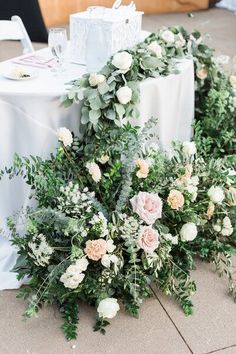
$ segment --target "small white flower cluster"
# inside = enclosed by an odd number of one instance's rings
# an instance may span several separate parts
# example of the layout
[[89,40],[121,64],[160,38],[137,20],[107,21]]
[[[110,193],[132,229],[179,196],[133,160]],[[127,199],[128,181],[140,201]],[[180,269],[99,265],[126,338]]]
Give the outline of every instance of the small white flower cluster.
[[190,195],[191,193],[191,200],[192,202],[196,200],[198,191],[198,187],[197,186],[199,183],[199,177],[197,176],[192,176],[192,177],[186,180],[186,190]]
[[135,218],[133,216],[127,217],[125,214],[125,220],[122,226],[120,226],[119,230],[121,234],[121,237],[124,239],[134,238],[137,237],[139,230],[140,226],[140,222]]
[[98,214],[95,214],[89,222],[92,226],[92,230],[96,232],[100,237],[104,237],[108,235],[107,220],[102,212],[98,212]]
[[178,235],[174,236],[172,234],[168,233],[166,234],[162,234],[162,236],[166,241],[170,241],[173,245],[177,245],[178,243]]
[[75,214],[80,215],[85,213],[85,212],[89,213],[92,209],[92,199],[95,195],[94,192],[90,192],[89,193],[88,188],[84,188],[82,192],[79,189],[79,188],[78,184],[74,184],[71,181],[66,187],[62,186],[60,187],[60,191],[63,196],[59,197],[58,198],[58,209],[70,214]]
[[106,251],[107,253],[102,256],[101,261],[102,265],[106,268],[110,268],[113,263],[114,267],[115,274],[117,274],[118,270],[119,270],[119,266],[121,266],[121,262],[117,256],[113,254],[112,254],[116,248],[116,247],[114,244],[113,240],[110,239],[106,241]]
[[63,231],[64,231],[64,235],[69,236],[71,234],[78,234],[83,237],[86,237],[88,233],[87,229],[76,219],[72,218],[71,217],[66,227]]
[[85,276],[84,272],[87,268],[89,263],[85,256],[76,261],[76,263],[71,265],[67,268],[65,273],[61,275],[60,280],[64,285],[66,288],[75,289],[76,289],[83,280]]
[[233,233],[233,229],[230,218],[226,216],[226,218],[225,216],[222,222],[220,219],[218,219],[216,224],[214,226],[213,224],[213,229],[217,232],[224,236],[229,236]]
[[51,255],[54,251],[52,247],[47,243],[46,236],[42,234],[37,235],[33,236],[32,241],[28,242],[28,247],[31,249],[32,253],[28,253],[30,257],[34,259],[34,262],[36,265],[44,267],[48,265]]

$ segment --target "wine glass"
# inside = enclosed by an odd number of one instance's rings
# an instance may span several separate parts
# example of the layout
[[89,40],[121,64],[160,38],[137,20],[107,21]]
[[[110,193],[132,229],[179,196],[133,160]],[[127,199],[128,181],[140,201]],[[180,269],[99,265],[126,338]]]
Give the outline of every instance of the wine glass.
[[53,71],[58,72],[62,72],[63,70],[63,65],[65,61],[65,57],[67,44],[67,36],[66,29],[64,28],[51,28],[50,30],[49,28],[48,44],[53,56],[55,57],[56,61],[56,67],[53,68]]

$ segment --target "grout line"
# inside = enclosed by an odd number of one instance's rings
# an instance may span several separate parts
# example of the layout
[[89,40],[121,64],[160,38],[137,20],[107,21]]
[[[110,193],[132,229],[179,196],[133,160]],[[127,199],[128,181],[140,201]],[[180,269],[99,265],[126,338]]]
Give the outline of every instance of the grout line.
[[[150,285],[150,288],[151,290],[154,295],[154,296],[160,304],[162,308],[174,326],[180,336],[188,348],[190,350],[191,354],[194,354],[192,350],[187,342],[180,331],[175,323],[163,305],[152,288]],[[208,353],[206,354],[211,354],[209,353]]]
[[205,353],[206,354],[211,354],[216,353],[223,350],[231,348],[236,347],[236,344],[233,344],[233,345],[225,347],[212,351]]

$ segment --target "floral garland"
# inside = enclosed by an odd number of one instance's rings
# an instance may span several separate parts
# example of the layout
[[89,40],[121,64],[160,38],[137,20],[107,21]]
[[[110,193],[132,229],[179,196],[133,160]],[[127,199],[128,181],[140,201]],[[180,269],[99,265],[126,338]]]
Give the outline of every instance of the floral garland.
[[[66,127],[58,130],[59,148],[47,161],[35,156],[31,159],[16,157],[14,166],[6,171],[12,176],[21,173],[31,186],[38,205],[35,209],[27,208],[24,217],[26,232],[23,238],[18,235],[14,216],[9,218],[8,223],[13,235],[13,244],[19,248],[19,257],[15,268],[19,278],[30,276],[29,286],[19,290],[19,296],[30,299],[24,317],[33,317],[44,303],[56,303],[64,319],[63,331],[68,340],[76,338],[79,306],[78,299],[98,308],[95,329],[104,333],[110,319],[116,315],[122,303],[127,312],[137,317],[141,303],[147,297],[152,295],[151,285],[156,284],[166,294],[175,298],[187,315],[192,313],[191,295],[196,291],[196,284],[190,277],[195,255],[214,263],[219,274],[225,274],[229,281],[229,291],[236,299],[236,287],[231,268],[231,256],[235,253],[236,235],[234,222],[236,211],[236,172],[232,169],[236,143],[224,136],[219,138],[218,142],[225,141],[223,147],[215,143],[211,125],[211,114],[222,108],[221,114],[230,118],[226,125],[227,135],[231,134],[235,116],[234,75],[229,79],[212,56],[212,51],[203,42],[199,32],[189,34],[181,27],[161,29],[158,33],[152,34],[142,43],[132,50],[117,53],[98,74],[86,75],[74,82],[63,102],[67,105],[83,100],[81,115],[83,127],[83,138],[74,137]],[[186,142],[181,145],[175,144],[172,158],[165,156],[155,144],[150,144],[149,128],[156,122],[150,120],[142,131],[126,122],[125,117],[138,117],[137,106],[139,98],[138,82],[146,78],[175,72],[176,59],[190,54],[194,59],[196,71],[196,142]],[[215,104],[211,92],[221,86],[227,93],[227,105],[222,102]],[[221,129],[221,120],[215,122],[217,129]],[[209,122],[201,120],[204,114],[208,115]],[[216,158],[225,154],[231,155],[226,158]]]

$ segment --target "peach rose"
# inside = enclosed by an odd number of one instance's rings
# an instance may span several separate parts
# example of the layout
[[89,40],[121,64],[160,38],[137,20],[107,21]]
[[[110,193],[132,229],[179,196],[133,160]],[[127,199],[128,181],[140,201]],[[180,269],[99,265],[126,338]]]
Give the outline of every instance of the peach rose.
[[156,248],[158,247],[159,243],[159,233],[150,226],[145,226],[143,227],[142,227],[139,233],[137,241],[138,246],[146,252],[149,253],[153,253]]
[[138,159],[136,162],[136,165],[139,169],[136,174],[137,177],[140,178],[147,178],[149,171],[149,167],[147,162],[146,161],[142,159]]
[[161,218],[162,214],[162,201],[158,194],[156,193],[139,192],[138,194],[133,197],[130,201],[134,212],[136,212],[143,221],[145,221],[148,225],[152,225],[158,218]]
[[213,215],[215,210],[215,206],[213,202],[212,204],[211,201],[208,206],[208,208],[206,214],[208,220],[209,220],[211,219]]
[[193,171],[193,169],[192,165],[188,165],[184,166],[185,168],[185,173],[182,175],[181,176],[179,179],[184,182],[184,181],[188,180],[191,176]]
[[184,203],[184,197],[182,193],[180,191],[176,190],[171,190],[167,199],[168,204],[169,204],[172,209],[178,210],[183,207]]
[[86,246],[85,250],[84,250],[90,260],[91,259],[97,261],[102,258],[102,257],[106,252],[107,248],[107,244],[105,240],[101,239],[96,239],[98,240],[89,240],[86,242]]

